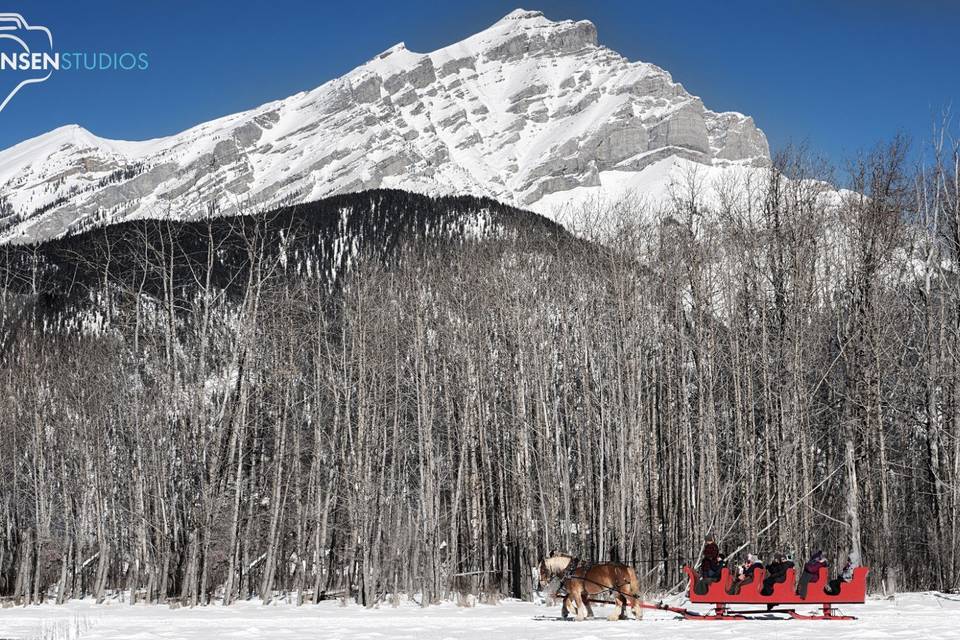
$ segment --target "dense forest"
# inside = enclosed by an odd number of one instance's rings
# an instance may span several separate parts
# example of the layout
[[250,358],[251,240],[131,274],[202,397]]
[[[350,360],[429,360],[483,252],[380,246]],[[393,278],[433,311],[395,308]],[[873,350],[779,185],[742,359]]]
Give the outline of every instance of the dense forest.
[[326,597],[354,598],[368,606],[409,593],[424,605],[460,595],[529,597],[536,585],[531,568],[550,549],[633,564],[650,593],[676,589],[683,563],[697,561],[704,534],[714,532],[727,553],[825,550],[835,564],[848,549],[861,551],[874,589],[960,589],[960,192],[957,149],[939,145],[931,162],[915,170],[900,139],[858,158],[839,176],[801,152],[781,154],[770,170],[753,170],[713,185],[692,174],[675,185],[669,207],[628,200],[597,214],[603,224],[578,228],[576,237],[538,216],[474,198],[433,199],[394,191],[375,191],[263,214],[189,222],[145,221],[109,226],[42,245],[3,247],[0,385],[0,594],[23,603],[125,592],[129,602],[176,600],[189,605],[253,598],[313,602]]

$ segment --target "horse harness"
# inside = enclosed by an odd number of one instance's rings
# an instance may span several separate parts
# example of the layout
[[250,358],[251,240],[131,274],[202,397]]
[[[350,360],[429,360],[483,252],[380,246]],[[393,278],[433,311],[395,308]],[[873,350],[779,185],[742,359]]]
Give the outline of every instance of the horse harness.
[[[599,596],[603,596],[609,593],[615,593],[632,598],[632,594],[628,594],[619,589],[630,581],[627,581],[612,585],[605,585],[587,577],[588,572],[598,563],[590,561],[583,562],[578,558],[573,557],[560,577],[560,586],[555,594],[564,597],[569,595],[566,584],[568,579],[575,579],[590,583],[602,588],[602,590],[592,595]],[[583,574],[581,577],[573,574],[581,569]],[[562,589],[563,593],[559,593]]]

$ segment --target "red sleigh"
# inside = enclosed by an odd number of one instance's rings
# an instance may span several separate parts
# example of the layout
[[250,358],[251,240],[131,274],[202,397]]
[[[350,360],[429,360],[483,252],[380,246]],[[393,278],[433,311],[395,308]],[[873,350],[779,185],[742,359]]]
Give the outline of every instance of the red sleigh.
[[[822,567],[817,581],[808,583],[805,597],[798,596],[795,589],[795,569],[789,569],[783,582],[773,584],[771,595],[761,594],[765,572],[761,569],[756,569],[752,583],[743,585],[738,593],[730,593],[733,581],[728,568],[722,568],[719,580],[710,584],[705,594],[698,594],[694,588],[699,578],[691,566],[685,566],[684,570],[690,579],[689,599],[693,603],[714,604],[714,613],[699,615],[691,612],[685,616],[691,619],[716,620],[744,620],[749,614],[785,613],[796,619],[823,620],[845,620],[856,619],[851,616],[839,615],[833,605],[846,604],[861,604],[865,602],[866,592],[866,579],[869,569],[865,567],[855,568],[850,582],[841,582],[838,593],[833,595],[824,592],[829,580],[828,568]],[[823,615],[804,615],[797,613],[795,609],[774,609],[784,605],[822,605]],[[733,604],[740,605],[767,605],[767,610],[730,611],[728,607]]]

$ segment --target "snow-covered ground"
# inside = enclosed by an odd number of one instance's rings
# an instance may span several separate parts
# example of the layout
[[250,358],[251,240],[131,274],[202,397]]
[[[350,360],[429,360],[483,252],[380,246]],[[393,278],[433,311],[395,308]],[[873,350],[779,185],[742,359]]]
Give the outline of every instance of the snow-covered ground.
[[0,609],[0,639],[19,638],[52,640],[251,639],[381,639],[385,640],[510,639],[551,639],[683,638],[710,639],[788,638],[847,640],[870,638],[913,638],[960,639],[960,596],[934,593],[901,594],[894,600],[869,600],[866,605],[842,607],[843,612],[860,617],[855,621],[817,621],[765,620],[741,622],[710,622],[679,620],[672,614],[649,610],[642,621],[609,622],[600,617],[605,608],[596,606],[597,619],[581,622],[559,621],[559,608],[509,600],[497,605],[480,605],[470,608],[448,604],[421,609],[412,604],[397,607],[385,606],[372,610],[330,602],[315,606],[296,607],[283,604],[267,607],[252,603],[189,609],[171,609],[165,606],[131,606],[115,603],[96,605],[89,601],[77,601],[65,606],[46,605]]

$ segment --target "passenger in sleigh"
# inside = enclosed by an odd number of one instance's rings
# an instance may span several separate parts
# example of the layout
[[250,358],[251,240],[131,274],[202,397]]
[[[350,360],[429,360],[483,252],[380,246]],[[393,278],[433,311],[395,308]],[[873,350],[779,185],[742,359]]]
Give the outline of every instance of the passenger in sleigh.
[[764,566],[759,557],[753,554],[747,554],[746,560],[738,569],[738,574],[733,584],[728,591],[729,594],[734,595],[739,594],[742,587],[752,583],[754,579],[754,573],[756,569],[762,569]]
[[828,567],[829,565],[822,551],[816,550],[804,566],[803,572],[797,586],[797,595],[805,599],[809,584],[818,582],[819,578],[819,571],[821,567]]
[[854,569],[860,566],[860,555],[855,551],[851,551],[847,561],[841,572],[840,577],[831,579],[824,591],[829,595],[839,595],[842,583],[846,582],[850,582],[853,578]]
[[763,581],[760,593],[765,596],[769,596],[773,594],[774,585],[785,582],[787,571],[795,566],[793,561],[789,554],[776,553],[773,560],[766,568],[766,575]]
[[695,592],[700,595],[705,595],[709,589],[709,585],[719,580],[723,563],[723,557],[713,535],[710,534],[705,537],[705,543],[702,552],[702,557],[700,565],[700,577],[694,587]]

